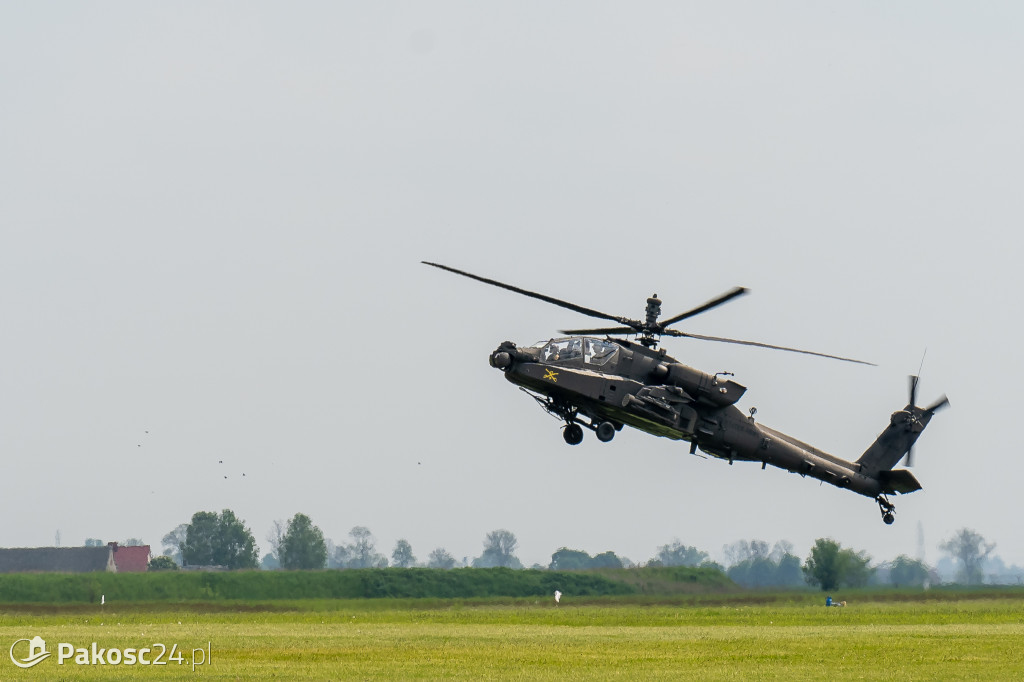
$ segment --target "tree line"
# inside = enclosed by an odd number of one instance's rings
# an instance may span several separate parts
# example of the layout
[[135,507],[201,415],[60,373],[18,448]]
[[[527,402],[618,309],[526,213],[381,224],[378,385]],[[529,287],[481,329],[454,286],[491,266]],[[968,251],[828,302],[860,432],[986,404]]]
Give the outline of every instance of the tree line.
[[[257,544],[248,526],[229,509],[219,512],[197,511],[188,524],[181,524],[163,537],[164,556],[153,558],[151,570],[185,567],[216,566],[231,570],[260,568],[292,570],[345,569],[422,566],[449,570],[458,566],[524,568],[517,556],[518,540],[512,532],[502,528],[487,533],[481,554],[470,562],[460,562],[443,547],[434,548],[423,562],[417,559],[408,540],[398,539],[389,558],[378,552],[371,530],[362,526],[352,527],[347,543],[334,544],[306,514],[298,513],[286,522],[276,520],[267,538],[271,550],[260,559]],[[922,561],[904,555],[872,567],[868,553],[845,547],[831,538],[818,538],[803,561],[794,554],[792,544],[782,540],[772,545],[760,540],[742,540],[723,547],[727,567],[711,560],[707,552],[675,540],[659,547],[656,555],[646,562],[647,566],[711,567],[721,571],[738,584],[749,587],[798,587],[809,584],[830,592],[838,588],[883,584],[918,587],[940,582],[934,570]],[[957,582],[969,585],[983,583],[982,563],[996,547],[977,532],[964,527],[939,546],[958,562]],[[634,563],[609,551],[592,556],[584,551],[563,547],[554,552],[549,565],[533,567],[561,571],[572,571],[630,567]]]

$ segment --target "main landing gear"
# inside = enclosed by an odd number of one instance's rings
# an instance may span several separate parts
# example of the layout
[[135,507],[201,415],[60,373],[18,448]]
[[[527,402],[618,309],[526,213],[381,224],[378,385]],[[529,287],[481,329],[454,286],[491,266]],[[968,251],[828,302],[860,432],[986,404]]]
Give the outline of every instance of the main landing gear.
[[556,418],[565,422],[563,429],[563,438],[568,445],[579,445],[583,440],[585,427],[593,431],[600,442],[608,442],[613,439],[617,431],[621,429],[623,425],[607,421],[598,421],[589,415],[580,415],[578,407],[559,399],[537,394],[524,388],[521,388],[535,399],[544,410]]
[[[584,435],[583,426],[582,422],[572,421],[568,421],[566,425],[563,429],[563,438],[568,445],[577,445],[581,443]],[[599,441],[604,442],[608,442],[612,440],[616,432],[615,426],[610,422],[604,421],[595,426],[592,424],[586,424],[587,427],[594,430]]]
[[894,514],[895,506],[887,499],[885,495],[880,495],[875,499],[879,506],[883,521],[887,525],[891,525],[895,519]]
[[599,441],[604,442],[608,442],[612,440],[616,431],[614,425],[609,422],[606,421],[599,423],[596,429],[596,435]]
[[566,443],[570,445],[577,445],[581,443],[584,437],[583,428],[577,423],[571,422],[566,424],[563,430],[563,437]]

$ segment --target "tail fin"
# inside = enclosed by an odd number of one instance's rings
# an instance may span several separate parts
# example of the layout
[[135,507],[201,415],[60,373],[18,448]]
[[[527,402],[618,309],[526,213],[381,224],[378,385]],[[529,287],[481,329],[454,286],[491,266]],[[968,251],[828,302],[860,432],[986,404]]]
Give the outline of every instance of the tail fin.
[[911,402],[902,410],[893,413],[888,426],[856,462],[864,473],[891,481],[894,491],[903,492],[900,488],[910,487],[915,490],[921,487],[909,472],[891,472],[893,467],[908,454],[936,411],[948,404],[948,399],[944,396],[929,407],[922,408],[914,405],[914,388],[916,384],[916,377],[912,377]]
[[931,413],[908,404],[904,409],[893,413],[888,426],[856,462],[865,473],[873,474],[877,472],[890,470],[907,454],[931,418]]

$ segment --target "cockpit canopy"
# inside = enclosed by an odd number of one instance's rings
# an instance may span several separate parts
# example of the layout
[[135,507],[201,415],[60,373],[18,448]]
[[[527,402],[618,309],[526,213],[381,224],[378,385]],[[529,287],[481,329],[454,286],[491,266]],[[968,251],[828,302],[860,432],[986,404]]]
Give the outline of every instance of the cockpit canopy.
[[541,358],[547,362],[561,362],[582,359],[584,363],[594,366],[603,366],[610,362],[616,355],[619,350],[619,345],[612,342],[600,339],[583,337],[570,337],[539,342],[532,347],[541,349]]

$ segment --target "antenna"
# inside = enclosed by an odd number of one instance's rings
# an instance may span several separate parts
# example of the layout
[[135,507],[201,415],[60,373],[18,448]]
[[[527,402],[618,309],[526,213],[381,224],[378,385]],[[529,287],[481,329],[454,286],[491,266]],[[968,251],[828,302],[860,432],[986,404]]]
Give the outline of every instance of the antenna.
[[926,347],[923,352],[921,361],[919,366],[919,370],[916,377],[920,377],[922,373],[923,367],[923,363],[924,363],[927,352],[927,347]]

